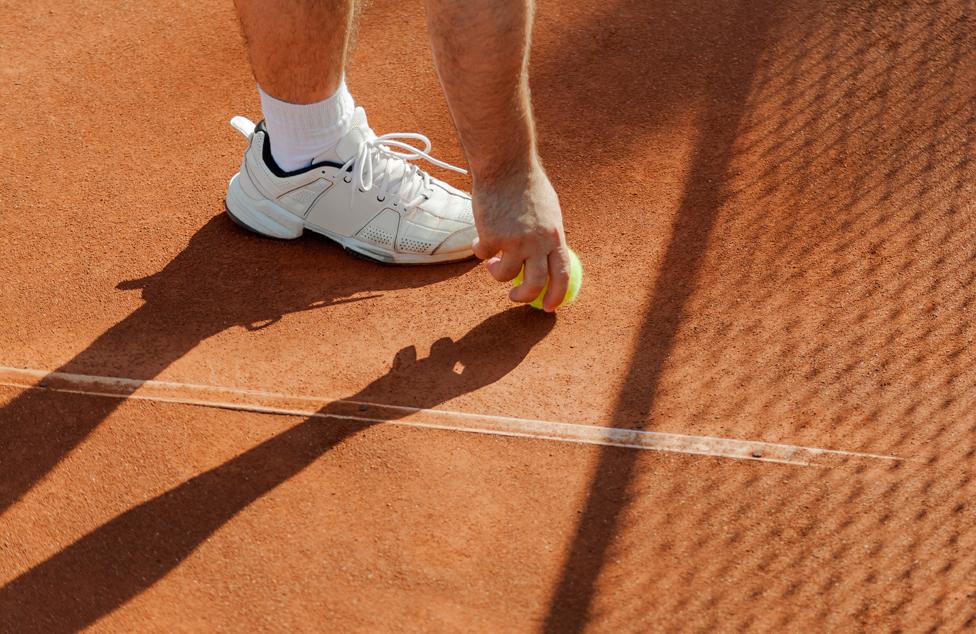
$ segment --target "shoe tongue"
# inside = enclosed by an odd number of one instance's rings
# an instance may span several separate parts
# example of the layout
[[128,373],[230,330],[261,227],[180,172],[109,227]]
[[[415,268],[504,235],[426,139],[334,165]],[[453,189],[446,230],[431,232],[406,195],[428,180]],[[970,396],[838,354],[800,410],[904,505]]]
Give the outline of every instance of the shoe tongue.
[[376,137],[368,125],[366,117],[365,110],[361,107],[357,106],[349,123],[349,128],[345,135],[340,139],[334,151],[338,158],[343,162],[347,161],[355,156],[363,143]]

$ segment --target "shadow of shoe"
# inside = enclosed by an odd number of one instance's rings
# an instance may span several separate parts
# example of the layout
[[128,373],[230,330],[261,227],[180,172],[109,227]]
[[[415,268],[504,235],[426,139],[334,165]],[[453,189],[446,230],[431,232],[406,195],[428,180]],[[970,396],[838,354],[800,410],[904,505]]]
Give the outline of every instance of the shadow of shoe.
[[[109,329],[56,372],[127,377],[140,380],[152,379],[202,341],[236,325],[252,330],[269,327],[289,313],[317,309],[352,301],[367,301],[379,292],[420,287],[460,275],[474,266],[473,262],[427,267],[388,267],[348,256],[337,246],[314,237],[284,243],[246,234],[221,213],[202,226],[179,254],[160,271],[150,276],[119,283],[120,290],[140,290],[146,303]],[[0,507],[0,515],[119,406],[119,399],[87,400],[83,411],[65,407],[65,395],[28,390],[0,409]]]

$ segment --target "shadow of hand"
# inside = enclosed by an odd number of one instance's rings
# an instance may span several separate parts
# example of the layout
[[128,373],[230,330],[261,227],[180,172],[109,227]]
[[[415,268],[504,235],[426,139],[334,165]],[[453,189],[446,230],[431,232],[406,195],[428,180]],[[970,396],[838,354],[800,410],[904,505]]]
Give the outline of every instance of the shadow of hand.
[[[33,632],[69,632],[85,627],[129,601],[168,574],[223,525],[255,501],[307,467],[345,439],[376,423],[354,422],[328,416],[337,407],[330,403],[316,415],[162,494],[132,508],[99,527],[0,588],[0,631]],[[347,400],[381,399],[393,404],[428,408],[496,381],[515,368],[554,325],[555,317],[525,307],[513,308],[484,321],[456,342],[444,338],[435,343],[429,356],[419,359],[412,345],[398,353],[390,371]]]
[[427,357],[419,358],[415,346],[409,346],[398,352],[388,373],[371,383],[349,399],[387,403],[420,408],[429,408],[497,381],[521,363],[531,348],[544,338],[556,323],[553,315],[522,306],[510,309],[488,318],[455,342],[448,338],[439,339],[433,344]]

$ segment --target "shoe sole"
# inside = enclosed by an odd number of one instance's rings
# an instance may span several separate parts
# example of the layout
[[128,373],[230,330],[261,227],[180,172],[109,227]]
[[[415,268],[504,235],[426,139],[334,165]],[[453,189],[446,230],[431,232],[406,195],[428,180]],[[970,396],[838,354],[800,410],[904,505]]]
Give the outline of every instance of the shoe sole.
[[238,180],[240,174],[235,174],[230,180],[225,201],[225,210],[234,223],[251,232],[265,237],[288,240],[300,238],[306,229],[323,236],[338,244],[349,253],[373,262],[390,265],[415,265],[438,264],[466,261],[474,257],[473,252],[465,255],[452,254],[432,255],[394,254],[379,250],[368,244],[351,237],[337,234],[307,222],[266,199],[254,199],[244,192]]

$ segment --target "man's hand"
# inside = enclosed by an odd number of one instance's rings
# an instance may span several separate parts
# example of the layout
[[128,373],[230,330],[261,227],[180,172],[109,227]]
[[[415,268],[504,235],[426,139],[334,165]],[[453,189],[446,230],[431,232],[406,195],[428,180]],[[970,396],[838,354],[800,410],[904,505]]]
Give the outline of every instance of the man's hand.
[[538,158],[528,79],[528,64],[534,7],[532,0],[428,0],[428,20],[435,63],[473,178],[473,206],[479,237],[474,246],[475,255],[487,261],[488,269],[494,278],[505,283],[515,278],[524,265],[524,282],[509,293],[513,302],[532,302],[549,282],[542,306],[551,312],[562,302],[569,284],[570,259],[565,242],[559,200]]
[[568,289],[570,262],[564,236],[561,211],[557,195],[541,166],[536,161],[533,166],[501,178],[482,181],[475,179],[473,190],[473,205],[479,237],[474,244],[475,255],[485,260],[490,274],[499,282],[510,282],[525,267],[523,283],[510,291],[510,300],[527,304],[537,298],[548,282],[548,289],[543,300],[543,308],[548,312],[554,311],[562,301]]

